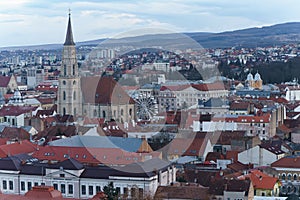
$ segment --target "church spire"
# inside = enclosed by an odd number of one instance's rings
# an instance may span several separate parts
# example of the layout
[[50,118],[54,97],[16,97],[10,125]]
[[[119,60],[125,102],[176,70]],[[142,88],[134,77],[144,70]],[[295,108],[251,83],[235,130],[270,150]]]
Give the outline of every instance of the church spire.
[[69,9],[69,16],[67,30],[66,37],[64,45],[75,45],[74,41],[73,40],[73,36],[71,22],[71,13]]

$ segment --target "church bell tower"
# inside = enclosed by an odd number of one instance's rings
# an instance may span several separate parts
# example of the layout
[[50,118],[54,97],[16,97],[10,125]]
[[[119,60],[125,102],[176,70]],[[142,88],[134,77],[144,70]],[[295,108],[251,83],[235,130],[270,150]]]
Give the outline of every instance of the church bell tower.
[[80,78],[78,70],[78,65],[76,57],[76,49],[73,37],[71,22],[71,14],[69,13],[68,23],[67,27],[67,31],[64,45],[63,47],[62,62],[59,79],[58,102],[58,113],[62,115],[68,114],[72,115],[76,117],[77,116],[82,115],[82,106],[81,91],[81,87]]

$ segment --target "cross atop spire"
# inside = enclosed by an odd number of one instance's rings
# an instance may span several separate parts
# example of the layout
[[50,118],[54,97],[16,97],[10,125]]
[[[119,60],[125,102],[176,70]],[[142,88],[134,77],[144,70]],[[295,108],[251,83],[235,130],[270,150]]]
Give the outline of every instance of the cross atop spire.
[[73,36],[71,24],[71,11],[69,8],[69,16],[67,30],[66,37],[64,45],[75,45],[74,41],[73,40]]

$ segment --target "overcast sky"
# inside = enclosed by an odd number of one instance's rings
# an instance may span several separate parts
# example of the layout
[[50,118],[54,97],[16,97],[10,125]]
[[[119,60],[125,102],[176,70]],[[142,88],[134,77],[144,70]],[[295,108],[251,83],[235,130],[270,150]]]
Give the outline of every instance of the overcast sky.
[[190,0],[123,0],[115,1],[101,0],[102,1],[91,0],[0,0],[0,47],[9,46],[29,45],[55,43],[63,43],[66,30],[67,17],[69,8],[71,9],[73,30],[75,41],[83,41],[108,37],[119,37],[126,36],[128,31],[138,34],[144,33],[141,29],[152,27],[167,30],[171,32],[192,32],[196,31],[217,32],[240,29],[251,27],[258,27],[288,22],[300,22],[300,0]]

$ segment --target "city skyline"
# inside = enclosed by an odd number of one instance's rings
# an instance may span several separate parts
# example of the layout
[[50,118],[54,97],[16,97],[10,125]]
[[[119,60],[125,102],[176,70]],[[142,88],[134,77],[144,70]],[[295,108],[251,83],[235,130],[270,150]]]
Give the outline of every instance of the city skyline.
[[295,0],[279,1],[268,1],[259,2],[251,1],[236,2],[228,0],[224,1],[215,0],[211,1],[202,0],[197,2],[192,0],[183,2],[175,0],[166,2],[155,1],[103,1],[101,2],[93,0],[83,1],[80,0],[72,1],[65,0],[61,1],[16,0],[14,1],[0,1],[0,13],[1,18],[0,47],[26,45],[31,45],[57,43],[63,43],[63,38],[68,11],[71,8],[75,42],[96,39],[127,36],[128,31],[134,34],[140,34],[140,30],[151,27],[154,33],[159,32],[218,32],[271,25],[281,23],[300,21],[300,15],[296,9],[300,6],[300,2]]

